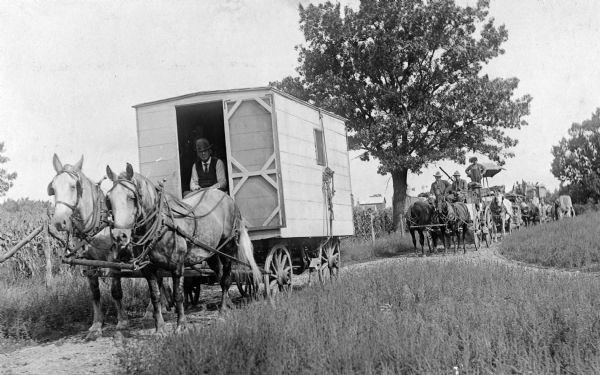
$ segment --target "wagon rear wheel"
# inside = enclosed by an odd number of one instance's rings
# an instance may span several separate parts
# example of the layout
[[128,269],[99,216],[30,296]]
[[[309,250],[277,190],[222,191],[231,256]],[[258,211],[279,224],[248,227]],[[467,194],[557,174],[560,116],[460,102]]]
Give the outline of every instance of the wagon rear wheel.
[[320,255],[321,263],[318,271],[320,283],[324,283],[339,276],[339,268],[341,267],[340,246],[339,238],[335,237],[331,237],[320,249]]
[[292,290],[292,284],[293,268],[290,254],[287,248],[283,244],[278,244],[271,248],[265,261],[264,269],[268,273],[264,275],[265,295],[268,298],[272,298],[279,294],[290,294]]

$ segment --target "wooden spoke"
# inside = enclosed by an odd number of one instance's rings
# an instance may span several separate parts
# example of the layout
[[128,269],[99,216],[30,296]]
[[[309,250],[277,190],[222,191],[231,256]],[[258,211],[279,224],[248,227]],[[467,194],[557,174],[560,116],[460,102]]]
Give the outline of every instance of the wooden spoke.
[[326,281],[330,281],[339,274],[339,269],[341,265],[340,258],[340,245],[339,238],[333,237],[328,240],[325,244],[321,246],[320,250],[321,254],[321,264],[318,270],[319,274],[319,279],[322,284],[326,282]]
[[278,244],[271,248],[265,261],[265,270],[269,272],[270,274],[265,275],[265,296],[268,298],[273,298],[278,294],[289,294],[292,290],[292,282],[293,270],[290,253],[284,245]]

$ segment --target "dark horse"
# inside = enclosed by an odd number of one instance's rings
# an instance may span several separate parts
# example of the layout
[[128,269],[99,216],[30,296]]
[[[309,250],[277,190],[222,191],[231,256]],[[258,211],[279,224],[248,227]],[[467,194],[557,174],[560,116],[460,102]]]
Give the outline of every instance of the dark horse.
[[134,172],[132,166],[127,162],[126,171],[117,177],[107,165],[107,175],[114,183],[107,196],[113,215],[112,235],[120,250],[129,249],[131,243],[144,244],[142,252],[133,254],[136,261],[144,263],[148,260],[149,264],[142,268],[142,272],[148,283],[153,306],[156,332],[163,332],[164,322],[159,304],[159,293],[157,283],[157,269],[164,269],[172,272],[177,319],[177,332],[185,325],[183,275],[185,266],[195,267],[205,260],[216,259],[216,255],[197,245],[200,242],[215,249],[219,247],[222,255],[217,256],[222,267],[220,278],[222,290],[221,307],[225,308],[230,304],[229,291],[232,281],[232,258],[250,266],[255,282],[260,281],[261,274],[253,255],[253,248],[244,221],[234,200],[228,194],[216,189],[205,189],[190,195],[181,201],[161,190],[157,190],[150,180]]
[[469,225],[472,221],[466,204],[462,202],[451,203],[444,200],[442,207],[442,219],[447,225],[447,229],[455,236],[457,240],[454,244],[454,253],[455,255],[460,244],[461,236],[462,236],[463,251],[466,255],[466,242],[465,240]]
[[526,227],[531,225],[540,224],[540,210],[538,206],[531,202],[527,203],[522,201],[521,206],[521,213],[523,222]]
[[[421,255],[425,256],[424,247],[424,232],[430,232],[434,250],[437,246],[437,238],[440,234],[443,241],[444,236],[444,232],[435,227],[428,227],[426,226],[439,223],[435,220],[434,213],[434,207],[429,203],[422,201],[415,201],[409,208],[407,212],[406,219],[408,229],[411,235],[414,247],[415,253],[418,253],[417,245],[415,236],[415,232],[419,233],[419,237],[421,248]],[[428,241],[429,254],[432,250],[431,245]]]

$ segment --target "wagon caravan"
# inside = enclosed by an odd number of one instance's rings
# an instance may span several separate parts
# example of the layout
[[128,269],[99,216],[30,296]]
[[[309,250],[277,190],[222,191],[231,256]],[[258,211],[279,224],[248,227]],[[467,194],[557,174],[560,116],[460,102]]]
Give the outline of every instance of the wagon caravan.
[[247,223],[258,259],[264,260],[266,269],[275,257],[277,262],[289,259],[295,273],[302,272],[311,264],[321,270],[329,267],[332,273],[339,265],[339,237],[354,235],[350,173],[345,119],[270,87],[241,89],[201,92],[135,105],[139,148],[140,173],[155,183],[166,179],[165,190],[179,198],[189,191],[192,166],[196,160],[195,139],[206,138],[212,145],[212,155],[224,161],[228,183],[228,192],[234,199]]

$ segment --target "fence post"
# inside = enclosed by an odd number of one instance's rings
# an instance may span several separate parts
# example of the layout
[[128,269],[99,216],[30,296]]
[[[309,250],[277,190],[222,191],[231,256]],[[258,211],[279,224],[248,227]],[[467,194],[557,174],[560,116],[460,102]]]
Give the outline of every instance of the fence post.
[[375,239],[374,224],[374,216],[372,212],[370,212],[370,225],[372,241],[374,244]]
[[52,281],[52,250],[49,238],[49,232],[48,223],[46,223],[44,227],[44,252],[46,260],[46,268],[45,281],[46,287],[50,286]]

